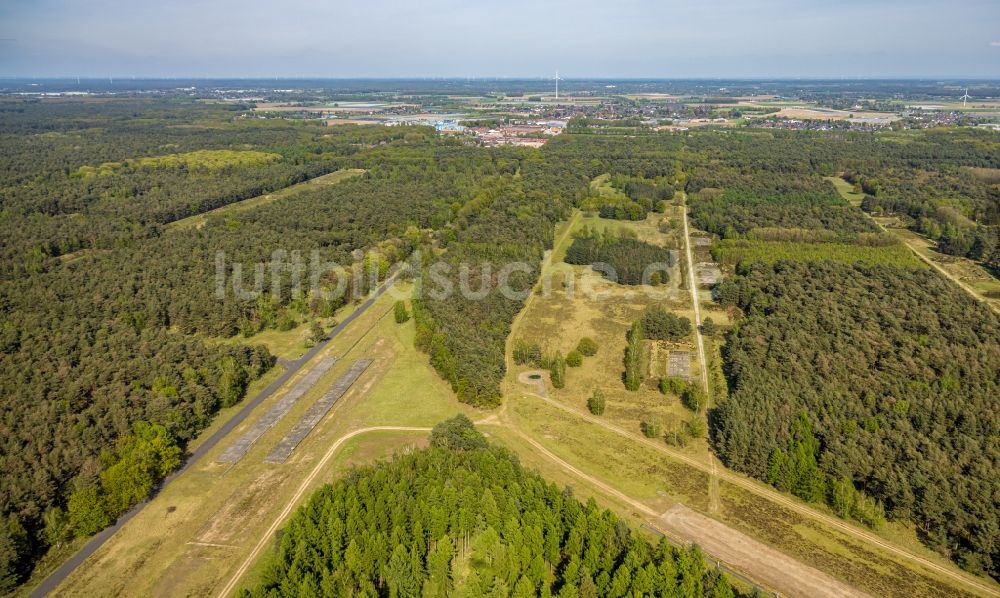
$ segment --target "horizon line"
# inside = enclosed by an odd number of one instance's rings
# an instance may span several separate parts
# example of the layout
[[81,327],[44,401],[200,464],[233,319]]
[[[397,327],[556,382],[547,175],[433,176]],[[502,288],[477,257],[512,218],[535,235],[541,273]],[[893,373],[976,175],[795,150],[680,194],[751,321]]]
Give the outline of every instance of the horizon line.
[[[117,79],[124,81],[160,81],[183,80],[209,81],[228,80],[265,81],[479,81],[553,81],[552,77],[520,75],[510,76],[467,76],[455,75],[445,76],[423,75],[401,76],[341,76],[301,75],[287,76],[247,75],[131,75],[114,74],[108,75],[28,75],[0,74],[0,81],[103,81]],[[887,75],[848,76],[844,75],[806,76],[785,75],[729,76],[640,76],[581,75],[566,77],[560,76],[561,81],[743,81],[907,81],[942,82],[965,81],[1000,82],[1000,75],[921,75],[917,76]]]

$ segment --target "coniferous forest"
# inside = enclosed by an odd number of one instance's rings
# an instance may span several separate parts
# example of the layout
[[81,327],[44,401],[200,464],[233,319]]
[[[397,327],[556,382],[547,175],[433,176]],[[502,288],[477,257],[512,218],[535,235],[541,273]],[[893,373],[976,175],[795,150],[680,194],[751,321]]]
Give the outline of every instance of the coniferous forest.
[[[727,465],[769,482],[806,500],[830,503],[839,513],[876,525],[882,516],[913,521],[924,539],[934,547],[949,550],[970,569],[995,573],[1000,555],[996,543],[1000,512],[994,485],[1000,461],[995,444],[1000,425],[996,403],[1000,387],[1000,318],[939,276],[925,269],[784,261],[773,265],[757,264],[745,275],[718,288],[722,302],[739,308],[747,315],[725,345],[726,372],[730,379],[730,397],[715,411],[714,441]],[[876,497],[882,506],[875,506],[868,497]]]
[[610,511],[599,509],[592,499],[583,505],[568,489],[562,490],[522,467],[511,451],[489,444],[463,415],[435,426],[429,448],[398,455],[393,460],[356,470],[335,484],[319,489],[288,523],[277,550],[257,586],[243,591],[241,596],[345,596],[349,595],[430,596],[501,596],[622,597],[627,596],[728,597],[737,596],[725,575],[706,563],[697,547],[678,549],[662,538],[655,546]]

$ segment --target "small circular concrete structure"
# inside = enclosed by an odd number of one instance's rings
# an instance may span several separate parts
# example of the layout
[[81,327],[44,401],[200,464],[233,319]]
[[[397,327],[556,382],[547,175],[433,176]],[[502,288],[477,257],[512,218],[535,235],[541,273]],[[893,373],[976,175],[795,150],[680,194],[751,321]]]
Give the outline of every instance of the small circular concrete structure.
[[545,370],[529,370],[518,375],[518,382],[533,388],[533,392],[543,397],[547,397],[546,382],[549,378],[549,372]]

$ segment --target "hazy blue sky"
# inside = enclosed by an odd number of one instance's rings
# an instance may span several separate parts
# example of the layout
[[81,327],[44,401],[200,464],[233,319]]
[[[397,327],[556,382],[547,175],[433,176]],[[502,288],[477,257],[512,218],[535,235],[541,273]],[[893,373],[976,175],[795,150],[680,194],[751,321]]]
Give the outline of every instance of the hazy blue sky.
[[543,76],[558,69],[564,77],[755,77],[896,76],[905,77],[1000,77],[1000,0],[586,0],[564,1],[542,0],[369,0],[363,1],[255,0],[0,0],[0,75],[163,76],[315,76],[327,77],[386,76]]

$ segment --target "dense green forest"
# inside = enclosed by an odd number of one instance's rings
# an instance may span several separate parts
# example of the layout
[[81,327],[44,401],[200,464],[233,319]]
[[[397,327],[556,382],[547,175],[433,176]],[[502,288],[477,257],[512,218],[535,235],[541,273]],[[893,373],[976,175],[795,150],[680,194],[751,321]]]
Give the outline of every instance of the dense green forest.
[[[713,248],[718,258],[741,274],[715,291],[720,300],[747,313],[730,340],[725,358],[735,391],[712,426],[716,441],[733,466],[812,499],[838,497],[844,514],[875,521],[881,503],[889,516],[914,520],[930,542],[972,569],[996,573],[996,503],[984,489],[996,470],[996,323],[929,272],[919,269],[822,177],[843,175],[865,192],[864,210],[902,215],[913,228],[939,241],[944,251],[997,265],[999,142],[986,131],[881,132],[694,131],[681,135],[582,127],[558,136],[540,149],[471,147],[422,127],[323,126],[321,121],[247,118],[247,106],[170,98],[107,97],[91,101],[4,99],[0,104],[0,394],[5,432],[0,448],[0,589],[7,590],[23,580],[48,546],[104,527],[181,461],[186,446],[221,408],[241,400],[248,385],[272,366],[266,349],[218,341],[331,315],[371,291],[372,275],[407,261],[425,293],[413,302],[417,345],[463,401],[479,406],[499,404],[506,338],[523,301],[498,292],[504,265],[519,261],[536,268],[510,274],[508,287],[530,290],[557,222],[595,197],[589,183],[605,173],[630,209],[613,217],[644,217],[679,190],[687,192],[694,225],[728,239]],[[674,260],[669,251],[634,239],[591,235],[575,239],[566,261],[611,263],[624,283],[638,283],[648,262]],[[239,268],[242,290],[255,290],[254,266],[316,251],[322,263],[347,266],[320,276],[318,288],[292,294],[293,267],[278,271],[280,287],[244,295],[232,289]],[[316,185],[236,214],[209,217],[202,228],[166,228],[168,223],[345,168],[365,169],[363,175],[328,186]],[[828,352],[801,359],[803,330],[841,340]],[[463,263],[483,297],[431,293],[442,280],[459,290]],[[740,430],[763,417],[764,442],[743,448]],[[760,389],[781,388],[786,402],[774,405],[746,389],[751,377]],[[863,369],[847,364],[841,346],[865,348]],[[219,257],[229,290],[218,299],[215,282]],[[941,474],[961,480],[953,494],[940,494]],[[795,297],[802,276],[816,276],[818,281]],[[562,592],[564,578],[553,572],[550,590]],[[433,277],[430,257],[449,268]],[[761,402],[762,410],[741,407],[743,398]],[[788,265],[783,258],[816,263]]]
[[[712,246],[711,252],[714,259],[722,265],[735,266],[737,271],[743,271],[753,264],[759,262],[771,263],[790,259],[808,261],[833,261],[845,263],[885,264],[913,268],[925,268],[925,264],[913,255],[912,251],[901,242],[873,246],[854,243],[767,241],[740,239],[725,239]],[[893,239],[886,236],[888,241]]]
[[878,230],[858,209],[848,205],[845,201],[828,189],[818,192],[779,192],[768,189],[731,190],[721,191],[713,188],[704,188],[692,196],[690,216],[697,227],[725,238],[732,238],[746,234],[758,228],[791,228],[822,229],[845,233],[872,233]]
[[623,285],[656,284],[666,283],[669,278],[668,270],[676,264],[676,258],[670,250],[627,236],[624,232],[592,230],[586,228],[575,237],[573,242],[567,250],[564,260],[567,264],[582,265],[592,265],[608,279]]
[[722,304],[738,307],[745,315],[724,346],[725,368],[731,391],[713,415],[713,438],[727,466],[767,481],[808,500],[829,502],[838,512],[876,524],[880,509],[866,497],[880,501],[889,517],[914,521],[923,539],[971,570],[996,576],[1000,571],[1000,503],[994,487],[1000,460],[997,441],[1000,425],[996,401],[1000,393],[1000,318],[931,270],[818,262],[756,263],[746,275],[725,281],[716,291]]
[[[145,101],[121,116],[113,103],[102,110],[81,103],[76,113],[42,104],[22,106],[13,121],[3,123],[5,138],[28,135],[30,142],[3,155],[8,178],[2,190],[5,269],[0,291],[0,375],[6,432],[0,451],[3,472],[0,508],[8,524],[0,532],[0,567],[5,588],[20,582],[47,545],[96,531],[142,495],[177,462],[170,449],[140,464],[135,484],[126,485],[114,475],[116,463],[128,463],[130,437],[145,442],[135,426],[180,449],[211,421],[218,408],[240,400],[247,385],[272,365],[266,349],[206,342],[207,338],[245,335],[330,313],[368,291],[370,277],[353,278],[339,296],[334,274],[322,277],[320,291],[292,297],[291,272],[281,272],[281,291],[244,298],[232,291],[216,298],[216,257],[222,252],[228,282],[239,265],[246,274],[242,289],[254,290],[254,264],[270,262],[275,250],[300,252],[305,261],[315,248],[322,263],[346,264],[349,269],[383,267],[432,242],[429,232],[452,221],[482,180],[516,170],[518,163],[501,152],[479,152],[437,140],[429,130],[339,127],[332,132],[323,127],[247,121],[213,110]],[[166,231],[160,226],[171,219],[208,209],[331,170],[364,167],[368,173],[338,185],[312,188],[232,217],[211,217],[203,228]],[[64,232],[49,226],[54,221],[76,223],[99,240],[86,248],[101,250],[63,261],[39,245]],[[272,170],[287,158],[245,161],[242,153],[266,150],[304,164],[296,176]],[[115,200],[87,185],[104,185],[119,176],[134,194]],[[184,200],[182,211],[163,216],[161,198]],[[111,163],[106,174],[75,175],[83,167]],[[379,250],[379,259],[358,261],[357,250]],[[54,111],[46,131],[36,132],[31,125]],[[82,151],[59,153],[64,135]],[[104,230],[123,233],[108,244],[100,240]],[[62,201],[84,188],[81,201]],[[56,202],[42,205],[35,198],[45,196]],[[268,180],[263,189],[245,183]],[[26,171],[32,162],[37,170],[33,178]]]
[[[0,119],[0,143],[4,157],[0,171],[3,208],[0,276],[9,277],[38,272],[56,266],[55,258],[83,249],[105,249],[137,245],[160,233],[159,225],[334,171],[353,153],[403,137],[403,132],[352,126],[329,135],[324,127],[283,121],[246,121],[213,107],[152,103],[98,103],[105,112],[92,113],[95,107],[76,103],[63,107],[44,102],[25,104],[17,114],[21,118],[35,117],[30,123]],[[246,155],[268,155],[267,160],[246,160]],[[186,160],[164,160],[159,156],[188,156]],[[205,153],[216,154],[216,163],[205,160]],[[120,164],[117,168],[101,168],[101,164]]]
[[429,448],[397,455],[393,460],[353,471],[336,483],[322,488],[288,521],[278,547],[256,586],[242,591],[240,596],[345,596],[349,595],[426,596],[503,596],[618,597],[631,596],[724,597],[736,595],[727,578],[718,569],[707,565],[698,548],[678,549],[664,539],[653,546],[610,511],[598,509],[592,498],[583,505],[568,487],[562,490],[522,467],[511,451],[489,444],[463,415],[435,426]]

